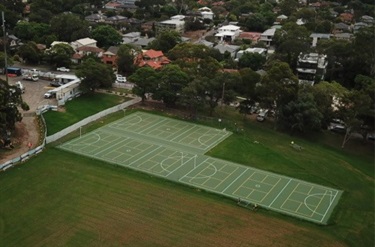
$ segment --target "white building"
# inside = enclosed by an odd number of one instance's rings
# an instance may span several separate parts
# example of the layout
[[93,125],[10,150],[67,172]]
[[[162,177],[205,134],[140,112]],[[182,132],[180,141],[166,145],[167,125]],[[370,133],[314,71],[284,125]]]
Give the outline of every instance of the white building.
[[80,88],[79,90],[79,85],[81,81],[77,76],[73,75],[58,75],[57,77],[56,75],[56,80],[63,84],[59,87],[53,89],[48,92],[55,93],[58,105],[65,105],[66,102],[74,98],[74,97],[78,97],[81,93]]
[[272,43],[273,39],[273,38],[275,34],[276,30],[275,28],[272,28],[268,29],[262,33],[260,38],[259,41],[261,41],[265,43],[268,48]]
[[74,41],[70,43],[71,47],[75,50],[79,47],[85,46],[96,47],[97,47],[97,41],[93,39],[89,38],[84,38],[82,39],[81,39]]
[[163,22],[158,22],[156,25],[157,32],[163,31],[164,30],[175,31],[182,34],[184,32],[185,26],[185,21],[177,19],[169,19],[171,20],[161,21]]
[[245,50],[241,50],[237,52],[236,58],[238,59],[242,57],[244,53],[257,53],[261,55],[266,56],[267,54],[267,49],[263,48],[248,48]]
[[306,83],[312,85],[314,85],[315,82],[319,82],[323,80],[325,76],[328,63],[327,59],[327,55],[320,54],[316,53],[300,53],[297,64],[297,73],[299,81],[299,83]]
[[239,26],[231,25],[228,25],[218,28],[218,33],[214,35],[216,36],[214,37],[218,37],[220,41],[233,41],[240,35],[241,31]]
[[317,44],[319,40],[324,39],[328,39],[326,40],[330,39],[331,35],[330,34],[320,33],[312,33],[310,36],[311,39],[312,37],[312,43],[311,47],[316,47]]

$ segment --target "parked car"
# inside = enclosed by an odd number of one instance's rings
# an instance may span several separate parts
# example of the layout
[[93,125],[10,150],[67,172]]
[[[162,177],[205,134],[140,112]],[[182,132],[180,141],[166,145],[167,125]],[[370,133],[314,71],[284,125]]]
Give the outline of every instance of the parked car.
[[51,86],[56,87],[61,87],[59,86],[64,85],[58,81],[54,80],[50,83]]
[[44,95],[44,98],[54,98],[56,96],[56,92],[54,92],[51,90],[47,91]]
[[58,66],[57,71],[65,72],[69,72],[71,70],[69,68],[63,67],[59,67]]
[[332,120],[328,127],[329,130],[335,132],[342,133],[346,132],[346,126],[344,122],[340,119],[332,119]]
[[116,74],[116,81],[114,82],[119,83],[124,83],[128,80],[125,79],[127,78],[119,74]]
[[257,121],[261,122],[265,121],[268,115],[269,110],[267,109],[261,109],[259,112],[259,113],[256,118],[257,120]]

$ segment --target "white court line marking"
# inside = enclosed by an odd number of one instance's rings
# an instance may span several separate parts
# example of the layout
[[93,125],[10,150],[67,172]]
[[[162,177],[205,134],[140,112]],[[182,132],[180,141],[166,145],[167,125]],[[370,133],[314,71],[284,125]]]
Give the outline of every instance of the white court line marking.
[[111,141],[116,142],[112,145],[106,147],[108,148],[103,149],[99,152],[98,152],[94,155],[96,156],[101,153],[102,153],[107,150],[112,148],[112,147],[117,145],[128,140],[128,138],[126,138],[117,142],[118,139],[122,139],[120,138],[116,138],[116,139]]
[[[195,179],[205,179],[209,178],[207,179],[213,178],[211,177],[217,173],[217,169],[215,165],[212,163],[206,162],[210,164],[206,167],[193,177],[186,176],[192,179],[189,180],[191,181]],[[210,168],[212,165],[214,172],[209,175],[201,175],[200,177],[200,174]],[[206,180],[203,184],[208,181]]]
[[272,205],[281,194],[289,184],[292,180],[293,179],[289,179],[288,183],[284,186],[284,187],[274,199],[269,205],[268,207],[271,207]]
[[194,124],[194,126],[188,129],[180,134],[176,136],[170,140],[168,141],[174,142],[174,140],[187,132],[195,128],[196,127]]
[[[185,178],[186,177],[197,168],[201,166],[203,165],[201,164],[203,164],[210,158],[207,158],[197,166],[193,167],[195,168],[191,170],[179,179],[180,182],[183,178]],[[195,157],[196,159],[197,155],[195,155]],[[189,177],[190,179],[190,176]]]
[[142,159],[148,155],[156,151],[161,148],[163,147],[161,146],[160,146],[155,149],[151,151],[140,157],[136,160],[132,162],[127,166],[130,166],[134,164],[134,163]]
[[155,123],[139,132],[137,132],[135,133],[143,134],[143,132],[144,132],[152,128],[153,128],[158,125],[161,124],[161,123],[166,121],[168,119],[162,119],[162,120]]
[[194,158],[196,157],[194,156],[188,159],[188,161],[184,162],[183,161],[184,156],[183,152],[181,152],[182,154],[182,159],[181,163],[178,167],[173,170],[167,175],[165,176],[168,176],[178,169],[183,166],[188,162]]
[[322,222],[324,218],[325,218],[327,213],[331,207],[333,203],[334,202],[337,195],[338,195],[339,191],[336,191],[335,195],[329,206],[327,207],[326,211],[322,217],[323,218],[319,221]]
[[223,193],[225,191],[234,183],[248,170],[248,168],[244,168],[246,169],[235,179],[225,188],[220,192]]

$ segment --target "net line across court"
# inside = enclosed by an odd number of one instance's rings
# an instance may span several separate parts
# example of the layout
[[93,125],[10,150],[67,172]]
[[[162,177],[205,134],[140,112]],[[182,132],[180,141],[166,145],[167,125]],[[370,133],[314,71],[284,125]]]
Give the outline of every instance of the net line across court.
[[150,174],[239,200],[246,205],[254,205],[317,223],[326,224],[341,195],[342,191],[272,173],[207,156],[203,154],[232,134],[224,129],[221,130],[142,112],[136,112],[103,127],[60,145],[59,148],[90,157]]

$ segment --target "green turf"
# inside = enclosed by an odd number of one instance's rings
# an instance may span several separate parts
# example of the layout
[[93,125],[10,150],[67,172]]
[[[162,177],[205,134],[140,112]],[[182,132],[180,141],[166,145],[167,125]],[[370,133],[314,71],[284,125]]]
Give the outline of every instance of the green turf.
[[65,106],[65,110],[61,112],[49,111],[43,114],[46,121],[48,127],[47,131],[47,135],[51,135],[81,120],[87,117],[123,102],[126,98],[115,95],[110,94],[98,93],[93,93],[91,94],[85,94],[71,101],[68,101]]
[[[60,246],[84,242],[94,243],[98,246],[121,246],[116,241],[103,243],[98,230],[97,235],[92,237],[84,231],[79,231],[81,222],[87,219],[83,206],[90,202],[90,209],[103,207],[101,203],[89,200],[93,192],[101,200],[110,200],[117,205],[116,198],[108,195],[112,190],[134,190],[138,181],[147,181],[147,188],[138,192],[146,194],[155,189],[157,184],[165,184],[164,180],[153,178],[113,166],[103,165],[104,163],[58,150],[52,149],[45,151],[35,159],[30,160],[24,165],[0,174],[1,201],[0,206],[0,246],[31,246],[40,245],[41,239],[49,239],[44,246]],[[336,239],[344,242],[350,246],[374,246],[374,163],[373,146],[351,140],[343,151],[340,147],[342,137],[328,133],[329,137],[324,137],[327,133],[319,134],[319,138],[313,138],[309,141],[276,132],[262,124],[248,121],[242,123],[242,117],[230,116],[245,128],[243,133],[231,135],[227,141],[216,147],[210,154],[244,164],[257,166],[262,169],[272,171],[308,181],[338,188],[345,191],[335,211],[330,226],[320,227],[288,217],[284,218],[278,214],[269,211],[265,214],[291,222],[304,228],[303,232],[314,237],[316,233],[329,234]],[[239,217],[228,216],[229,220],[222,227],[232,223],[234,228],[244,224],[242,220],[247,214],[243,214]],[[307,154],[297,152],[286,144],[292,139],[304,146]],[[185,196],[194,194],[178,185],[167,183],[164,190],[169,191],[177,188]],[[69,228],[76,232],[73,237],[67,234],[48,238],[52,232]],[[319,238],[313,238],[308,242],[301,240],[301,246],[316,246],[319,242]],[[212,195],[209,205],[219,204],[226,200]],[[253,141],[255,137],[262,145],[266,144],[270,147],[265,150],[259,145],[256,150]],[[144,202],[142,208],[146,211],[156,210],[149,202]],[[195,215],[179,216],[183,218],[196,218],[200,215],[210,213],[201,211]],[[129,200],[132,206],[129,210],[136,211],[138,201]],[[123,117],[123,112],[110,116],[111,120]],[[193,222],[181,222],[192,226],[189,231],[196,227]],[[290,243],[296,242],[295,238],[291,236]],[[255,157],[262,152],[263,159]],[[207,222],[206,229],[214,227]],[[239,147],[247,152],[238,152]],[[118,180],[128,181],[125,185]],[[125,197],[133,194],[124,192]],[[102,126],[101,122],[92,126]],[[66,243],[61,239],[69,239]],[[356,151],[361,149],[370,151]],[[239,223],[233,225],[233,221]]]

